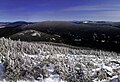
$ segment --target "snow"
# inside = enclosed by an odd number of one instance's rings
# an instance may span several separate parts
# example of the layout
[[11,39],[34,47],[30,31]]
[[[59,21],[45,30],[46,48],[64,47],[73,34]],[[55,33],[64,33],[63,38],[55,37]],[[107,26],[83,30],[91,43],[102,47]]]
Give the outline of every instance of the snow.
[[33,33],[32,36],[37,36],[37,33]]
[[59,78],[52,76],[49,78],[47,78],[43,81],[48,82],[61,82],[59,79]]
[[[55,71],[54,70],[52,67],[47,69],[49,71],[50,75],[49,77],[44,79],[42,78],[38,78],[39,80],[28,81],[22,80],[16,81],[19,82],[67,82],[62,80],[62,78],[61,80],[58,74],[50,74]],[[7,81],[3,78],[3,75],[4,71],[3,73],[4,67],[2,63],[0,65],[0,82],[9,82]],[[32,57],[33,57],[33,56],[32,55]]]
[[101,42],[105,42],[105,40],[101,40]]
[[41,34],[37,32],[35,32],[31,34],[34,38],[34,36],[39,36],[40,38]]
[[54,34],[54,36],[60,37],[62,36],[58,35]]
[[51,40],[57,40],[55,38],[51,38]]
[[88,21],[84,21],[83,23],[88,23]]
[[[92,68],[92,70],[88,72],[92,73],[90,74],[93,75],[96,73],[96,72],[102,70],[100,69],[104,69],[108,74],[112,76],[114,72],[113,73],[113,69],[120,67],[118,66],[120,65],[112,64],[110,62],[112,58],[113,60],[113,57],[104,57],[107,59],[105,59],[101,57],[99,58],[98,56],[92,55],[86,55],[82,54],[80,55],[64,54],[53,54],[51,57],[50,55],[42,56],[42,57],[47,59],[52,58],[59,58],[57,59],[61,58],[65,58],[68,57],[68,61],[69,60],[74,62],[71,62],[71,66],[73,63],[73,65],[77,63],[80,58],[82,62],[86,62],[86,63],[89,62],[89,63],[94,65],[96,68]],[[33,81],[36,82],[66,82],[61,79],[60,78],[58,74],[52,74],[53,71],[54,73],[54,65],[50,64],[50,67],[47,67],[47,70],[49,74],[49,77],[42,80],[42,78],[39,78],[39,81],[35,80]],[[98,78],[94,78],[93,81],[94,82],[109,82],[111,80],[114,82],[118,82],[115,80],[119,77],[116,75],[111,78],[109,76],[109,80],[107,79],[99,80]],[[39,57],[37,56],[39,55],[31,55],[24,53],[24,57],[35,58]],[[0,74],[1,75],[3,74],[1,74],[3,70],[3,66],[1,63],[0,68]],[[82,65],[84,68],[84,73],[85,72],[86,72],[85,70],[87,70],[89,69],[85,67],[87,66],[83,63]],[[44,51],[40,51],[40,53],[45,54],[47,53]],[[77,67],[75,68],[78,70],[81,68]],[[20,82],[28,82],[26,81],[17,81]],[[118,61],[120,61],[119,59]],[[2,78],[1,76],[0,77],[1,78]],[[40,81],[41,80],[43,81]]]
[[38,35],[40,37],[41,36],[40,33],[39,33],[36,32],[31,34],[33,37]]
[[0,28],[5,28],[5,26],[0,26]]
[[[110,61],[113,61],[120,62],[120,54],[116,54],[116,53],[101,51],[93,50],[89,50],[79,49],[81,50],[72,49],[64,47],[54,46],[42,44],[39,45],[39,44],[22,43],[13,41],[9,43],[9,40],[6,41],[5,40],[0,40],[0,44],[2,42],[3,45],[8,45],[12,47],[5,46],[0,45],[0,51],[1,49],[0,56],[2,58],[1,56],[5,57],[6,60],[8,60],[8,64],[12,67],[14,68],[14,64],[16,64],[19,66],[17,67],[23,68],[23,67],[28,70],[26,66],[28,66],[29,69],[36,67],[38,67],[38,69],[44,69],[46,77],[40,77],[43,75],[40,73],[38,73],[42,75],[37,77],[38,80],[28,81],[17,81],[20,82],[68,82],[66,81],[65,81],[64,77],[69,77],[65,75],[70,75],[70,74],[76,77],[77,77],[76,70],[80,70],[81,68],[78,66],[81,66],[84,74],[86,77],[88,76],[92,78],[92,82],[110,82],[110,80],[117,82],[116,79],[120,78],[120,69],[120,64],[112,62]],[[0,76],[1,82],[4,80],[3,82],[5,82],[3,75],[4,66],[3,65],[1,61],[0,64]],[[21,62],[15,63],[17,62],[13,60],[15,59],[16,61],[18,57],[19,58],[22,59]],[[20,51],[20,47],[15,46],[21,44],[22,44],[22,51]],[[107,74],[110,76],[107,76],[101,77],[101,73],[102,75]],[[55,68],[55,66],[57,67],[59,68]],[[76,78],[71,77],[74,79]],[[15,71],[17,71],[16,68]],[[7,49],[5,48],[7,47]],[[56,71],[57,69],[57,73]],[[37,72],[39,72],[38,70]],[[36,54],[33,54],[34,53]],[[22,62],[24,63],[21,63]],[[61,72],[58,72],[59,71]]]
[[24,33],[18,33],[18,35],[24,35]]

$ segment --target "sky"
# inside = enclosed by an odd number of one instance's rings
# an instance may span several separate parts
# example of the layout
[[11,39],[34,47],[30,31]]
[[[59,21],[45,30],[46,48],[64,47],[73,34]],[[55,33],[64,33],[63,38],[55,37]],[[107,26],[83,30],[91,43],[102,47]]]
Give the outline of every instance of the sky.
[[0,0],[0,20],[1,22],[6,21],[4,22],[19,21],[33,21],[37,22],[42,21],[77,21],[87,20],[100,21],[120,21],[120,0]]

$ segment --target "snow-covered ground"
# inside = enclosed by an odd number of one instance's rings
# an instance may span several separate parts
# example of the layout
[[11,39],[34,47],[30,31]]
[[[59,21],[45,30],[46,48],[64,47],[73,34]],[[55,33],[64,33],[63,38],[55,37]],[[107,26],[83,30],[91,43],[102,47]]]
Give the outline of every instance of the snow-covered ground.
[[[0,57],[1,61],[0,68],[0,77],[1,81],[5,82],[6,81],[2,79],[10,80],[10,79],[15,81],[19,80],[21,80],[17,82],[80,82],[84,80],[84,82],[120,82],[120,54],[119,54],[112,52],[103,51],[99,50],[71,49],[67,47],[63,47],[51,45],[34,43],[30,43],[18,41],[14,41],[2,38],[1,40],[0,38]],[[31,81],[26,81],[29,80]]]
[[[53,74],[51,73],[55,70],[52,68],[51,69],[47,69],[49,72],[50,77],[49,75],[49,77],[44,79],[42,78],[38,78],[38,80],[31,80],[33,81],[25,80],[27,81],[23,80],[19,80],[16,82],[67,82],[62,80],[62,78],[61,80],[58,74]],[[10,82],[8,81],[7,81],[3,78],[4,74],[3,76],[4,72],[4,68],[3,64],[0,64],[0,82]],[[13,80],[13,82],[14,82],[14,81]]]

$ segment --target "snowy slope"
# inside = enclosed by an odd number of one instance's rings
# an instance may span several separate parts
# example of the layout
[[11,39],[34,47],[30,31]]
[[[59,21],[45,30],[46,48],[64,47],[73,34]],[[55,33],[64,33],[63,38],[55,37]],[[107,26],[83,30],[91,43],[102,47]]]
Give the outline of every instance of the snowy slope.
[[[119,77],[120,71],[120,54],[119,54],[112,52],[103,51],[99,50],[71,49],[67,47],[63,47],[52,45],[43,44],[35,43],[29,43],[25,42],[8,40],[8,39],[1,38],[0,41],[0,58],[2,63],[1,64],[0,69],[1,67],[0,75],[2,75],[3,70],[3,66],[5,70],[4,72],[4,76],[3,79],[5,79],[9,81],[11,80],[15,80],[12,82],[19,80],[24,82],[24,80],[28,80],[28,82],[111,82],[120,82],[120,75]],[[1,79],[3,78],[1,77],[0,77]]]

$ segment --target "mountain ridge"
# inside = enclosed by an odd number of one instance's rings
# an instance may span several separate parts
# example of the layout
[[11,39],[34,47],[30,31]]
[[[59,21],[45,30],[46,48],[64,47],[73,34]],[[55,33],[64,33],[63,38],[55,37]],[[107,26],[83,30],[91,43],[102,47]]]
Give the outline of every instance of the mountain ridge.
[[[0,30],[0,37],[6,37],[8,38],[13,35],[20,32],[28,30],[33,30],[45,33],[47,34],[60,36],[63,40],[62,43],[75,46],[91,47],[92,48],[104,49],[112,51],[119,51],[120,45],[120,26],[119,28],[120,23],[118,22],[110,22],[100,23],[102,22],[85,23],[83,22],[79,24],[74,23],[70,21],[44,21],[42,22],[37,22],[33,24],[24,25],[18,26],[13,26],[12,28],[8,27],[2,28]],[[57,42],[61,42],[59,39]],[[24,41],[30,41],[28,40],[30,39],[26,40]],[[39,39],[38,40],[39,42]]]

